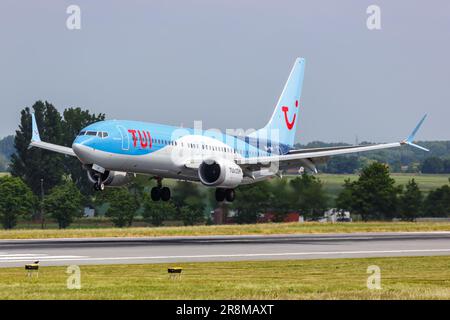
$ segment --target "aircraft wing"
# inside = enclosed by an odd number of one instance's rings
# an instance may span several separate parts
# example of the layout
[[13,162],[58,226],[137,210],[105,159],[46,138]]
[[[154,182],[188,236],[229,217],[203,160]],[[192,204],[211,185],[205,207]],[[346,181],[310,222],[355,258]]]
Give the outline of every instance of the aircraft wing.
[[429,150],[413,143],[416,134],[426,117],[426,114],[418,124],[408,138],[400,142],[387,143],[362,146],[348,146],[324,148],[292,150],[286,154],[269,156],[238,159],[237,164],[249,170],[254,166],[266,166],[278,162],[280,168],[285,167],[290,167],[301,164],[304,164],[311,169],[315,170],[314,164],[316,160],[324,161],[327,157],[346,154],[355,153],[378,150],[399,147],[405,145],[410,145],[428,152]]
[[49,143],[41,141],[34,113],[32,113],[32,137],[30,145],[30,147],[36,147],[47,150],[67,155],[76,157],[76,155],[73,150],[72,148],[67,147]]

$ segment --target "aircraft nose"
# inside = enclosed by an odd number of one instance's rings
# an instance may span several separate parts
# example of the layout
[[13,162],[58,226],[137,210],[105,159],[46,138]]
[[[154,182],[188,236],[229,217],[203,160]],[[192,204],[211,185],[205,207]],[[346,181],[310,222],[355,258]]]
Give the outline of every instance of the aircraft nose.
[[81,162],[86,163],[90,163],[90,154],[89,150],[90,148],[84,144],[79,142],[76,142],[72,144],[72,148],[74,152],[80,160]]

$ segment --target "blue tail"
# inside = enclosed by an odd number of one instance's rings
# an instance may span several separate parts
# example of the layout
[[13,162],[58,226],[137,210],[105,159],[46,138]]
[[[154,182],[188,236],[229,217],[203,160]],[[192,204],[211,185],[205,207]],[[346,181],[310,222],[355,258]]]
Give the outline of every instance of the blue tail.
[[294,142],[297,124],[299,120],[299,111],[301,107],[301,94],[303,82],[305,65],[305,59],[301,58],[297,58],[276,106],[271,118],[265,127],[255,132],[259,136],[265,135],[268,139],[277,141],[281,144],[285,144],[289,146],[293,146]]

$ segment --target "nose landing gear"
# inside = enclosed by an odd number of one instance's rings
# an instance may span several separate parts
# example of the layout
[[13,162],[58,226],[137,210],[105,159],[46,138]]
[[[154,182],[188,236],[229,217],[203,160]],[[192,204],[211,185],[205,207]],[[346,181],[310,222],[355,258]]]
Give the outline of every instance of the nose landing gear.
[[104,191],[105,189],[105,185],[104,183],[100,183],[96,182],[94,185],[94,190],[99,191]]
[[151,199],[154,201],[158,201],[160,200],[165,201],[169,201],[171,197],[171,192],[169,188],[167,187],[162,187],[162,179],[160,178],[156,178],[157,180],[157,186],[152,188],[151,191]]
[[97,179],[97,180],[94,185],[94,190],[97,191],[104,191],[105,189],[105,183],[104,185],[103,180],[102,173],[98,172],[97,173],[95,176]]

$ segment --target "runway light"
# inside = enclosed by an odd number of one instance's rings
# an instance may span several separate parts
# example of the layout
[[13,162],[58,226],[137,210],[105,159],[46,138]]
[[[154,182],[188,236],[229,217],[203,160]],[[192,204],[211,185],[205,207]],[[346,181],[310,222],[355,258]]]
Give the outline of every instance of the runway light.
[[168,272],[170,280],[171,279],[178,279],[182,276],[181,275],[183,268],[179,267],[170,267],[172,268],[168,268]]
[[32,277],[35,273],[37,278],[39,274],[39,261],[35,261],[35,262],[31,264],[27,264],[25,265],[25,269],[27,272],[27,277]]

